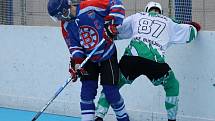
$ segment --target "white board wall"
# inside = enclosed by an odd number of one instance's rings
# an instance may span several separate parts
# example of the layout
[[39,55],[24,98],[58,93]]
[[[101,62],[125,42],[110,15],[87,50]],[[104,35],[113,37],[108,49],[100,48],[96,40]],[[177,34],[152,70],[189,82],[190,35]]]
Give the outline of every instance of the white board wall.
[[[34,111],[39,111],[47,102],[55,92],[64,82],[69,76],[68,70],[69,58],[69,54],[65,43],[61,35],[60,28],[54,27],[41,27],[19,26],[5,26],[1,25],[0,30],[0,107],[6,107],[22,109]],[[215,121],[215,87],[212,85],[215,84],[215,66],[214,62],[215,58],[215,40],[215,32],[209,31],[204,31],[199,34],[197,40],[185,45],[173,45],[167,52],[166,60],[174,71],[176,76],[180,83],[180,97],[178,119],[181,121]],[[121,92],[125,100],[127,109],[132,120],[139,121],[145,120],[150,121],[166,121],[166,113],[164,105],[164,92],[162,86],[154,87],[144,76],[140,76],[132,85],[127,85],[122,88]],[[79,103],[80,82],[70,84],[48,108],[46,112],[76,116],[80,116]],[[124,47],[126,47],[128,41],[118,41],[116,44],[118,48],[119,58],[123,53]],[[113,113],[111,110],[106,119],[112,121],[114,118]]]

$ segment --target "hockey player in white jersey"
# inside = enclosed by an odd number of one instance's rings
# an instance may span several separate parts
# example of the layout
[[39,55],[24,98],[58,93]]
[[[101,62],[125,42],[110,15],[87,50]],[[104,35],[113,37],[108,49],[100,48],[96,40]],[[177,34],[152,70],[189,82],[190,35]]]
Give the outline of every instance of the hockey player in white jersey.
[[[198,32],[201,28],[199,24],[195,22],[191,22],[188,24],[180,24],[175,22],[171,19],[163,15],[163,11],[161,5],[155,2],[149,2],[145,8],[144,12],[137,13],[127,17],[123,22],[122,26],[118,28],[119,33],[118,35],[118,39],[131,39],[130,43],[126,49],[119,63],[121,71],[121,78],[118,85],[120,89],[125,83],[130,84],[139,76],[143,75],[147,76],[154,86],[162,85],[164,89],[166,94],[165,105],[167,113],[168,121],[176,121],[176,117],[178,108],[179,84],[178,80],[175,77],[173,72],[169,66],[165,61],[165,52],[170,45],[174,44],[185,43],[189,43],[196,38]],[[103,93],[102,92],[98,102],[97,111],[97,121],[103,121],[103,119],[108,110],[109,106],[107,102]]]

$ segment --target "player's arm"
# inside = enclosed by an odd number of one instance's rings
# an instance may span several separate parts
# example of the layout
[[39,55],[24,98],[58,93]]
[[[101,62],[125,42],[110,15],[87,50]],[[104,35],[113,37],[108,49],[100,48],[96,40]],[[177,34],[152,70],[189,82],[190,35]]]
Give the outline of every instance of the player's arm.
[[104,28],[105,26],[104,34],[104,38],[105,38],[109,37],[111,40],[115,40],[117,36],[118,32],[117,27],[122,24],[123,20],[125,16],[125,9],[121,1],[119,0],[110,0],[109,4],[106,10],[107,14],[108,12],[109,14],[105,16],[105,21]]
[[190,34],[189,41],[186,42],[189,43],[196,38],[198,33],[201,29],[201,27],[199,23],[195,22],[190,22],[186,24],[190,25]]
[[70,58],[72,58],[74,60],[75,64],[79,64],[85,59],[85,55],[83,49],[83,48],[80,44],[79,40],[75,38],[71,38],[71,37],[70,35],[71,45],[69,48],[70,54]]
[[65,24],[67,24],[65,22],[61,21],[61,31],[65,42],[68,48],[68,50],[71,46],[71,41],[69,37],[69,35],[65,28]]
[[123,4],[121,0],[110,0],[110,8],[107,8],[110,10],[108,16],[113,22],[112,24],[117,25],[121,25],[123,22],[124,17],[125,19],[125,9]]
[[[169,30],[170,36],[170,42],[173,43],[188,43],[194,40],[195,39],[196,39],[198,32],[201,28],[199,24],[197,25],[193,25],[190,23],[188,24],[180,24],[173,22],[175,21],[170,21],[170,32]],[[197,22],[193,22],[191,23],[196,23]]]
[[69,24],[70,28],[73,28],[71,29],[68,28],[68,30],[66,30],[67,26],[65,26],[65,22],[61,22],[61,26],[62,32],[63,37],[66,43],[70,53],[70,57],[73,58],[76,63],[81,63],[81,60],[84,60],[83,50],[81,45],[80,44],[79,40],[79,36],[78,32],[75,31],[77,28],[76,24]]
[[[69,71],[73,79],[74,82],[75,80],[76,82],[78,74],[80,76],[83,74],[80,72],[84,72],[84,70],[83,69],[77,70],[77,69],[82,61],[86,58],[85,57],[82,46],[80,45],[79,34],[77,30],[78,29],[75,23],[71,23],[68,25],[67,23],[66,26],[63,24],[61,24],[62,29],[62,33],[65,41],[69,50],[70,54],[70,62]],[[67,27],[68,26],[70,27]],[[77,73],[78,72],[80,73]]]
[[80,68],[82,69],[77,70],[78,68],[85,58],[85,56],[82,46],[80,45],[80,41],[77,39],[78,38],[71,35],[69,35],[69,37],[71,41],[71,46],[69,47],[70,55],[70,66],[69,71],[72,77],[73,77],[73,81],[76,81],[77,80],[77,76],[81,76],[83,75],[82,72],[84,73],[85,72],[84,69]]
[[128,39],[132,37],[133,33],[132,23],[134,16],[135,15],[130,15],[132,16],[127,16],[129,17],[125,18],[122,25],[118,26],[117,31],[118,29],[119,34],[117,36],[117,40],[126,39]]

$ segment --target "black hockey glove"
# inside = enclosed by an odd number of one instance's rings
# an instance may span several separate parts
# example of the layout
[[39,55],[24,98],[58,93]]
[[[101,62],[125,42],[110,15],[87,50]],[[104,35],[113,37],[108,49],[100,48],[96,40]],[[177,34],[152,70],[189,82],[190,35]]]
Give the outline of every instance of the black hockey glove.
[[105,21],[104,28],[104,34],[103,32],[104,39],[113,41],[114,40],[118,39],[117,38],[118,31],[117,30],[117,25],[112,23],[114,22],[111,20],[109,21]]

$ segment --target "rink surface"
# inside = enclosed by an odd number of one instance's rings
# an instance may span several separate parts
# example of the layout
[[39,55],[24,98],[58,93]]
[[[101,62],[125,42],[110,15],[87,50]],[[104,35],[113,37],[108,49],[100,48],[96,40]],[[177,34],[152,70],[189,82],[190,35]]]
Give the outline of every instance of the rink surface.
[[[3,121],[31,121],[32,119],[36,114],[36,112],[33,112],[21,110],[6,108],[0,108],[0,120]],[[74,117],[64,116],[60,115],[56,115],[44,113],[45,114],[43,114],[36,120],[39,121],[80,121],[80,118]]]

